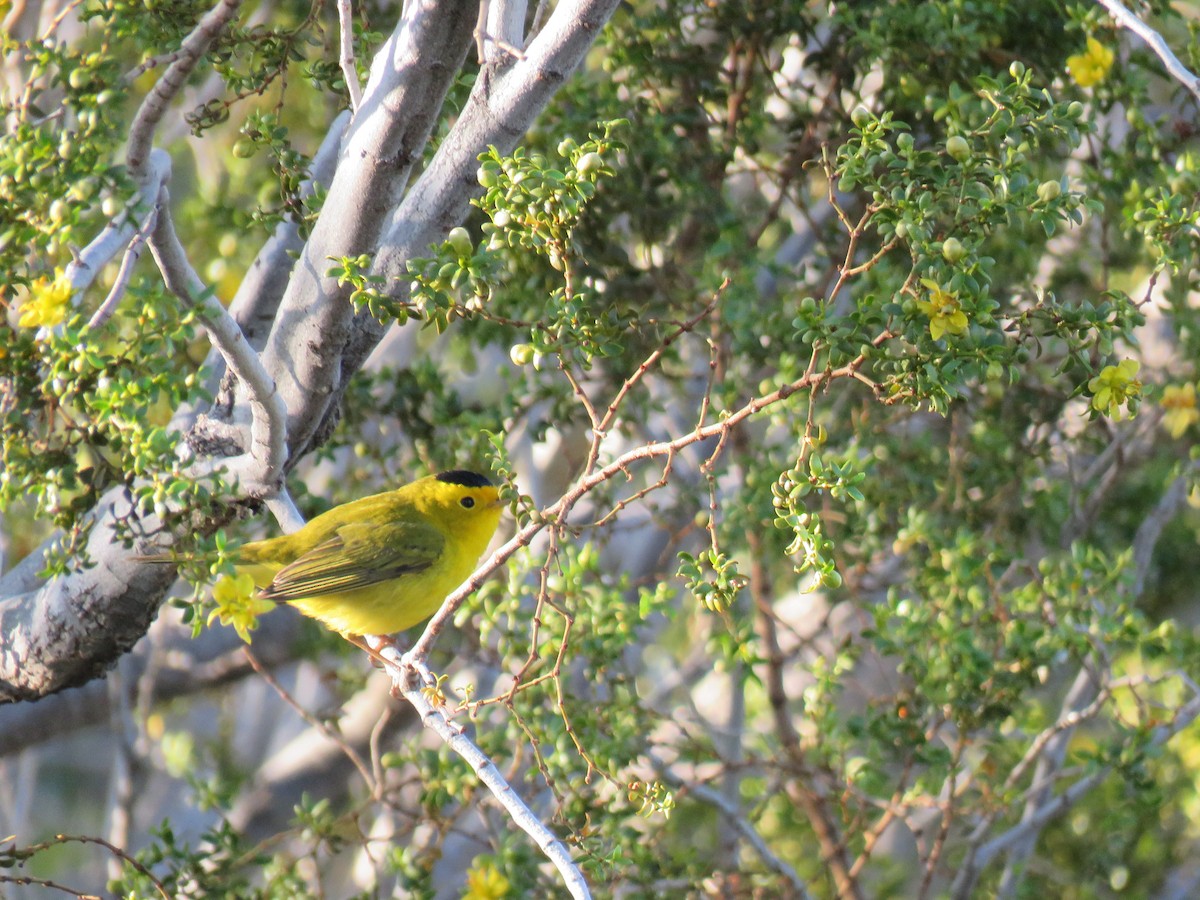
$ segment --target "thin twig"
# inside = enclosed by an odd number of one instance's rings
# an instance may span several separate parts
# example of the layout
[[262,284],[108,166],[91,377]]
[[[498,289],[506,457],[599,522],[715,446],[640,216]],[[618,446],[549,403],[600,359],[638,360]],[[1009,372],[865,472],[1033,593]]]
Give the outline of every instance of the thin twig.
[[6,883],[21,886],[36,886],[59,891],[73,896],[78,900],[103,900],[99,895],[86,893],[51,880],[38,878],[30,876],[9,876],[0,874],[0,884]]
[[599,430],[602,434],[608,430],[620,406],[630,391],[658,361],[670,346],[682,336],[690,332],[714,310],[722,294],[731,282],[727,276],[722,282],[706,305],[696,315],[679,325],[673,332],[666,336],[638,367],[622,384],[610,402],[599,424]]
[[357,112],[362,102],[362,90],[358,75],[354,52],[353,37],[353,22],[351,0],[337,0],[336,5],[339,23],[340,38],[339,45],[339,64],[349,92],[352,111]]
[[70,0],[49,24],[41,36],[40,41],[44,42],[51,38],[54,33],[70,13],[82,4],[83,0]]
[[[271,496],[277,492],[287,455],[286,436],[286,408],[260,358],[249,345],[241,329],[192,268],[176,233],[170,213],[168,192],[164,188],[160,193],[156,226],[149,240],[150,247],[167,287],[185,304],[198,310],[209,337],[225,358],[228,367],[246,387],[252,412],[250,458],[255,465],[249,470],[235,473],[248,480],[247,490],[251,496]],[[231,460],[222,460],[222,465],[237,471]]]
[[[170,900],[170,896],[162,882],[157,878],[140,862],[119,847],[102,838],[84,835],[72,835],[59,833],[52,839],[19,849],[25,858],[54,846],[67,843],[94,844],[105,848],[152,883],[164,900]],[[59,885],[37,879],[18,879],[0,875],[0,883],[33,884],[57,888],[75,894],[81,898],[90,898],[95,896],[66,889]],[[6,852],[0,848],[0,854]]]
[[121,83],[125,85],[130,84],[146,72],[160,66],[166,65],[175,61],[179,55],[178,50],[168,53],[150,57],[126,73],[121,78]]
[[[624,471],[633,463],[671,454],[735,428],[764,410],[817,383],[852,377],[866,360],[862,354],[845,365],[828,371],[809,371],[796,380],[749,401],[735,411],[721,417],[716,421],[676,438],[648,443],[622,454],[606,465],[589,474],[585,474],[555,503],[545,509],[492,554],[461,587],[448,596],[409,652],[415,659],[425,659],[437,637],[462,604],[489,576],[522,547],[528,546],[534,537],[552,522],[565,522],[575,504],[597,486]],[[877,340],[891,335],[885,332]]]
[[278,695],[287,704],[306,722],[328,739],[333,741],[359,772],[372,796],[378,796],[379,784],[362,758],[336,730],[304,708],[282,685],[268,668],[259,661],[247,644],[243,649],[245,657],[254,670]]
[[157,211],[152,207],[143,223],[136,231],[127,245],[118,273],[108,294],[87,324],[87,330],[93,330],[100,327],[112,316],[125,292],[134,267],[140,259],[142,249],[150,233],[154,229],[157,219]]

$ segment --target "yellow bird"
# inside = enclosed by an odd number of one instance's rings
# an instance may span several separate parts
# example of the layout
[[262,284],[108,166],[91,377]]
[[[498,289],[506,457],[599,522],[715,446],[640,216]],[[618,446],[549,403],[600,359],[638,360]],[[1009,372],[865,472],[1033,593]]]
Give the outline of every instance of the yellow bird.
[[250,575],[258,589],[256,597],[289,604],[343,635],[389,634],[409,628],[434,614],[447,595],[469,577],[495,532],[502,511],[498,491],[488,478],[472,471],[454,470],[423,478],[391,491],[348,502],[315,517],[295,533],[243,545],[234,556],[239,571]]

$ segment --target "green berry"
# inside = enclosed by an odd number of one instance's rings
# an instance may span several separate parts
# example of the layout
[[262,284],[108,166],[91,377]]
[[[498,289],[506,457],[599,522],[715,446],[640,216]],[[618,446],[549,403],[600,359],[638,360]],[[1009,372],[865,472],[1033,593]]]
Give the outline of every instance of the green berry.
[[1061,187],[1058,181],[1048,180],[1041,183],[1037,189],[1037,195],[1040,201],[1047,204],[1061,195]]
[[966,250],[958,239],[953,237],[949,237],[944,240],[942,246],[942,255],[949,263],[955,263],[962,259],[966,254]]
[[576,165],[577,171],[581,174],[585,174],[602,166],[604,161],[600,155],[594,151],[585,154],[581,157]]
[[467,230],[461,226],[451,229],[447,237],[447,241],[460,259],[470,258],[474,251],[474,245]]
[[968,160],[971,156],[971,149],[969,143],[961,136],[956,135],[949,138],[946,143],[946,150],[949,155],[960,163]]

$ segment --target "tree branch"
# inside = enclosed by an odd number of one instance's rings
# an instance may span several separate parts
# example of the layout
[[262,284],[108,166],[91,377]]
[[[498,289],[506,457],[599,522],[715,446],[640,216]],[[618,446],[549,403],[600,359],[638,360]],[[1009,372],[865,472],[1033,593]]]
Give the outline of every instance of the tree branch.
[[585,900],[591,896],[586,881],[563,844],[534,814],[507,782],[493,763],[442,710],[433,707],[420,684],[421,667],[415,667],[392,645],[374,641],[374,650],[383,661],[394,686],[415,709],[424,725],[436,734],[456,753],[464,759],[517,825],[528,834],[558,870],[570,895],[577,900]]
[[352,111],[357,111],[362,101],[362,89],[359,81],[353,46],[353,20],[351,0],[337,0],[336,5],[339,23],[339,64],[348,89]]
[[139,192],[130,209],[121,212],[66,266],[65,275],[70,280],[75,297],[83,293],[91,284],[105,266],[128,245],[140,228],[135,222],[135,213],[140,213],[143,220],[154,210],[160,188],[166,183],[171,171],[171,159],[165,151],[157,150],[151,153],[144,176],[139,186]]
[[[357,366],[348,369],[340,358],[350,332],[353,310],[348,300],[349,288],[326,276],[332,258],[374,253],[385,221],[395,209],[424,148],[454,77],[466,58],[474,23],[475,3],[406,2],[400,21],[376,54],[361,103],[352,120],[326,201],[294,270],[264,350],[264,363],[276,380],[288,410],[288,435],[294,459],[316,443],[328,416],[334,415],[346,379]],[[327,352],[311,353],[311,346],[327,347]]]
[[213,343],[220,351],[229,368],[248,389],[252,416],[249,464],[229,459],[214,461],[212,465],[227,468],[240,480],[250,496],[263,497],[274,495],[281,486],[284,463],[287,457],[286,426],[286,410],[271,378],[234,320],[195,273],[175,232],[170,212],[168,191],[163,187],[160,195],[157,222],[149,241],[149,246],[167,286],[184,304],[201,312],[201,320]]
[[[196,638],[172,622],[154,625],[170,632],[161,636],[167,662],[156,667],[149,702],[165,703],[178,698],[189,697],[229,685],[254,673],[242,651],[244,644],[232,629],[220,628],[206,630]],[[37,703],[0,706],[0,758],[11,756],[66,734],[107,721],[111,713],[112,697],[105,682],[98,680],[44,698]],[[255,636],[257,654],[263,665],[273,668],[295,659],[301,623],[299,615],[278,614],[262,618]],[[143,641],[128,657],[126,688],[131,693],[150,665],[150,647]]]
[[1191,486],[1188,477],[1181,475],[1173,480],[1156,505],[1138,527],[1133,543],[1134,579],[1131,591],[1134,598],[1140,597],[1143,593],[1153,556],[1154,550],[1165,527],[1176,515],[1186,499]]
[[218,4],[203,17],[196,27],[182,43],[170,64],[143,100],[133,120],[127,145],[126,158],[130,173],[140,185],[146,178],[145,165],[151,151],[154,133],[173,99],[183,87],[187,79],[206,51],[240,6],[242,0],[219,0]]
[[[259,251],[242,280],[229,306],[230,313],[241,327],[252,347],[261,349],[285,292],[296,260],[304,246],[298,220],[294,217],[281,221]],[[310,177],[301,184],[298,193],[301,199],[310,199],[319,188],[328,189],[336,170],[342,143],[352,114],[344,110],[332,123],[310,164]],[[210,357],[206,364],[212,366],[216,361]]]
[[1097,0],[1113,17],[1122,26],[1140,37],[1161,60],[1170,75],[1178,81],[1200,102],[1200,79],[1184,66],[1158,32],[1148,26],[1127,9],[1117,0]]
[[[998,896],[1010,896],[1017,883],[1017,873],[1034,849],[1040,828],[1027,824],[1037,820],[1045,808],[1056,802],[1053,789],[1066,757],[1068,747],[1077,725],[1072,724],[1067,727],[1056,727],[1049,738],[1042,742],[1033,777],[1033,787],[1028,795],[1021,821],[1025,828],[1022,838],[1012,844],[998,890]],[[1089,663],[1085,663],[1080,669],[1063,702],[1060,720],[1075,723],[1082,720],[1081,712],[1092,706],[1101,691],[1100,680]]]
[[[465,218],[471,199],[481,193],[476,176],[479,155],[492,145],[504,154],[514,147],[568,76],[574,71],[618,5],[619,0],[572,0],[558,4],[549,22],[514,63],[491,77],[478,79],[461,114],[412,189],[404,197],[403,202],[388,213],[372,272],[383,277],[390,293],[403,300],[409,291],[408,260],[421,254]],[[350,375],[357,370],[385,333],[385,327],[364,311],[355,318],[343,359],[340,386],[326,408],[336,403]]]
[[539,532],[553,522],[564,523],[575,504],[598,485],[623,472],[633,463],[676,453],[688,446],[726,433],[763,410],[785,400],[797,392],[825,382],[853,376],[863,364],[865,357],[859,356],[846,365],[827,372],[812,372],[773,391],[750,400],[737,410],[679,437],[649,443],[619,455],[606,465],[579,478],[558,501],[541,511],[537,518],[523,527],[508,541],[494,552],[461,587],[448,596],[409,652],[414,659],[424,660],[444,627],[453,617],[465,599],[475,591],[489,575],[520,549],[528,545]]
[[[969,849],[949,892],[951,897],[964,899],[973,896],[975,883],[983,869],[1000,853],[1007,852],[1037,836],[1050,821],[1068,810],[1112,773],[1113,766],[1105,766],[1081,778],[1058,794],[1049,794],[1054,785],[1036,776],[1028,798],[1038,797],[1042,800],[1031,808],[1028,804],[1021,821],[1004,833],[983,844],[982,838],[991,824],[991,819],[981,822],[970,841],[978,847]],[[1173,721],[1153,728],[1145,744],[1147,749],[1160,746],[1191,725],[1200,715],[1200,691],[1190,680],[1184,679],[1193,694],[1192,698],[1178,708]],[[1062,744],[1066,744],[1071,730],[1056,727],[1051,741],[1062,735]],[[1064,704],[1065,709],[1081,683],[1078,678]],[[1039,774],[1051,779],[1054,766],[1049,766],[1043,771],[1039,765]]]
[[[5,596],[0,602],[0,690],[0,703],[35,699],[103,675],[112,662],[130,649],[142,636],[157,612],[159,601],[174,579],[174,573],[163,566],[148,566],[124,552],[112,553],[112,547],[121,548],[121,538],[116,531],[117,522],[132,523],[154,531],[160,524],[155,516],[139,516],[124,484],[105,493],[95,508],[84,554],[99,564],[49,581],[29,591]],[[40,564],[40,558],[32,561],[33,572]]]

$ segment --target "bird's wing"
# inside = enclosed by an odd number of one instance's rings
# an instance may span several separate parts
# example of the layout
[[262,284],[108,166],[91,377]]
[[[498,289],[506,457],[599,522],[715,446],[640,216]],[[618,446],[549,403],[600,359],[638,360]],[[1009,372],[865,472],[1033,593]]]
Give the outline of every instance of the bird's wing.
[[417,522],[396,522],[387,524],[369,523],[350,523],[339,528],[334,537],[318,545],[278,571],[270,584],[258,593],[261,598],[282,602],[354,590],[422,571],[430,567],[441,555],[445,542],[444,535],[433,526]]

